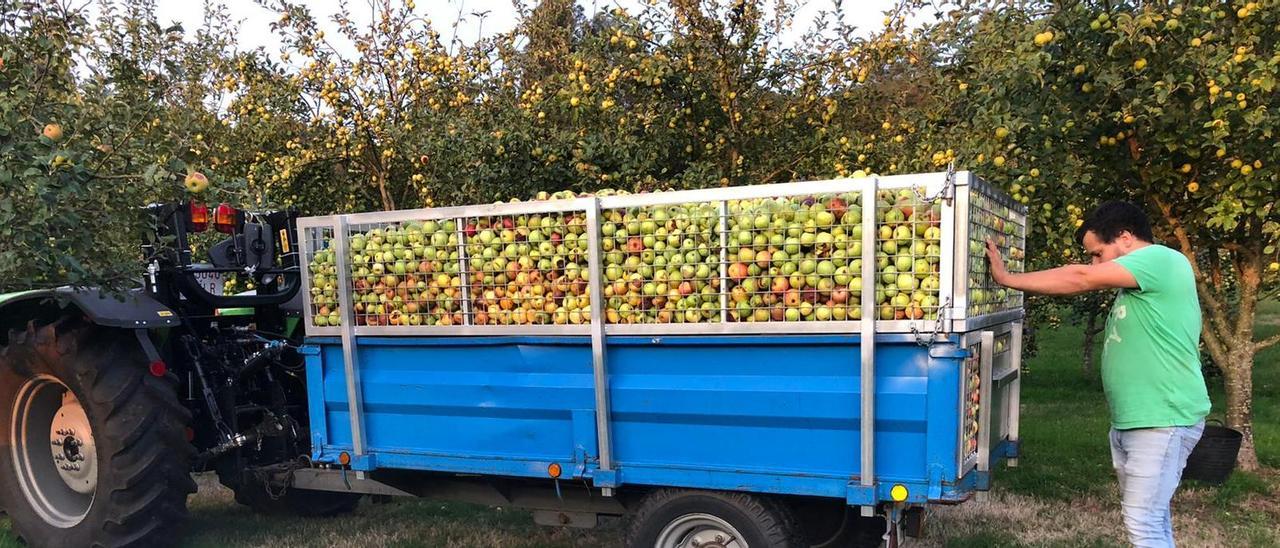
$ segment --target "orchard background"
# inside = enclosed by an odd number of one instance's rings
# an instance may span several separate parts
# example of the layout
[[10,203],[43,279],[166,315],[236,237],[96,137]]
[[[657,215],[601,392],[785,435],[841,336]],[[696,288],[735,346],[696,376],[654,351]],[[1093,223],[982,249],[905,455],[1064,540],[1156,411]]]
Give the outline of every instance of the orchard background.
[[[261,207],[293,206],[308,215],[529,198],[539,191],[691,188],[942,170],[952,162],[1002,187],[1031,208],[1033,268],[1083,260],[1071,235],[1085,213],[1103,198],[1125,198],[1145,206],[1161,241],[1193,258],[1205,321],[1203,335],[1206,368],[1225,385],[1225,422],[1247,434],[1239,463],[1245,469],[1280,466],[1280,456],[1259,461],[1252,429],[1255,368],[1276,368],[1255,358],[1280,337],[1254,334],[1257,306],[1280,295],[1280,212],[1275,209],[1280,187],[1279,1],[903,1],[869,37],[842,25],[838,1],[794,44],[780,41],[796,2],[671,0],[589,14],[570,0],[517,3],[517,27],[470,44],[442,42],[437,27],[414,14],[413,2],[372,1],[373,22],[358,25],[344,9],[331,25],[355,50],[338,49],[306,7],[278,0],[258,0],[275,15],[282,51],[238,49],[234,21],[216,1],[205,6],[205,24],[192,35],[157,21],[152,1],[101,4],[91,19],[81,2],[0,1],[0,291],[69,284],[126,287],[143,271],[135,243],[144,223],[140,205],[185,197],[184,180],[197,171],[211,183],[200,199]],[[1035,325],[1082,322],[1086,336],[1101,321],[1106,299],[1032,300]]]

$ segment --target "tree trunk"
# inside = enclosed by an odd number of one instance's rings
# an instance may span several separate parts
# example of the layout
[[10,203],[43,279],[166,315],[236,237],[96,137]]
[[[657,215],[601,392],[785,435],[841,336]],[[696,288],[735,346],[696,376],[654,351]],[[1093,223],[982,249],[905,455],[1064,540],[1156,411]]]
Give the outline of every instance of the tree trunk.
[[[1235,321],[1235,332],[1226,332],[1206,326],[1204,332],[1206,347],[1215,362],[1219,365],[1224,377],[1226,426],[1241,432],[1243,437],[1237,463],[1240,470],[1255,471],[1261,467],[1256,454],[1252,426],[1252,371],[1258,348],[1253,338],[1252,329],[1243,329],[1238,326],[1253,324],[1255,313],[1253,307],[1242,307],[1234,313],[1241,315]],[[1229,320],[1221,316],[1230,313],[1220,308],[1211,307],[1205,311],[1210,320],[1210,324],[1231,325]]]
[[1092,378],[1093,370],[1093,358],[1096,335],[1102,331],[1097,328],[1097,323],[1099,314],[1096,310],[1092,310],[1086,314],[1083,337],[1082,360],[1082,372],[1085,378]]
[[1233,351],[1229,356],[1229,362],[1222,364],[1227,398],[1226,405],[1226,425],[1241,432],[1243,436],[1238,461],[1239,468],[1246,471],[1257,471],[1260,466],[1255,449],[1252,425],[1252,379],[1251,370],[1255,356],[1252,341],[1242,342],[1237,351]]
[[[1252,426],[1252,374],[1255,358],[1258,351],[1276,342],[1276,340],[1254,341],[1254,325],[1262,278],[1261,238],[1252,246],[1243,246],[1232,249],[1223,257],[1219,249],[1209,248],[1205,254],[1212,266],[1212,272],[1205,272],[1200,263],[1190,236],[1168,204],[1156,198],[1156,202],[1181,250],[1190,262],[1195,275],[1197,290],[1203,314],[1202,339],[1206,349],[1223,371],[1226,396],[1226,425],[1241,432],[1243,437],[1236,465],[1243,471],[1257,471],[1260,467],[1255,448]],[[1221,263],[1226,258],[1237,279],[1239,295],[1234,307],[1221,281]]]

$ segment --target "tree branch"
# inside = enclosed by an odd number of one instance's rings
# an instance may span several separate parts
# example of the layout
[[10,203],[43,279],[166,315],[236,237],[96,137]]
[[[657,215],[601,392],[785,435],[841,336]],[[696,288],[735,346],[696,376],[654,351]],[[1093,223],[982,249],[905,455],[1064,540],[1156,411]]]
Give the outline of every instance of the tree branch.
[[1210,326],[1202,325],[1201,339],[1215,360],[1219,360],[1221,357],[1225,357],[1226,351],[1221,342],[1217,334]]
[[1172,212],[1172,206],[1157,196],[1153,199],[1173,231],[1174,236],[1178,241],[1182,252],[1190,262],[1193,272],[1198,293],[1205,303],[1206,311],[1213,329],[1223,334],[1230,334],[1231,330],[1226,322],[1227,310],[1223,304],[1223,300],[1219,299],[1215,289],[1210,287],[1205,280],[1204,273],[1200,267],[1190,238],[1185,228]]
[[1263,350],[1280,342],[1280,333],[1277,334],[1270,337],[1254,343],[1254,350],[1255,354]]

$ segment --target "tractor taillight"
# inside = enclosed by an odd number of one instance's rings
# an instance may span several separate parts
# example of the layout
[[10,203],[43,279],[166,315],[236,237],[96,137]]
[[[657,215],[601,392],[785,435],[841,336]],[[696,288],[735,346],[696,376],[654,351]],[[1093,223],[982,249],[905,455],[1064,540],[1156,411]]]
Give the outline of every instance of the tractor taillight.
[[220,232],[230,234],[234,232],[238,211],[228,204],[222,202],[215,210],[213,222],[216,230]]
[[203,204],[193,202],[189,204],[190,220],[193,232],[202,232],[208,229],[209,222],[209,215],[208,206]]

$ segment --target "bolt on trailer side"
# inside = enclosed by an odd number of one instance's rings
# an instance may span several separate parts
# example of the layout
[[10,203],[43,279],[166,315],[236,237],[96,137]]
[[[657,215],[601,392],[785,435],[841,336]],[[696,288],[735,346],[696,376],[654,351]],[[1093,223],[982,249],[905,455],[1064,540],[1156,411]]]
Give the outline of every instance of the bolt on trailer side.
[[[995,236],[1019,269],[1025,233],[1025,210],[966,172],[957,172],[361,214],[299,220],[309,273],[305,311],[310,336],[306,352],[315,462],[333,464],[347,457],[356,471],[401,469],[546,478],[552,463],[568,478],[582,479],[607,492],[628,485],[684,486],[832,497],[867,507],[894,499],[893,485],[907,487],[906,502],[960,500],[988,485],[992,459],[1016,458],[1021,295],[991,286],[979,242]],[[883,305],[888,288],[867,282],[845,294],[842,319],[776,321],[743,292],[745,279],[760,277],[761,252],[788,249],[757,238],[771,227],[744,227],[746,204],[813,200],[837,207],[851,214],[856,200],[861,214],[822,223],[843,237],[844,275],[888,283],[880,251],[924,242],[930,226],[939,230],[920,259],[931,288],[917,289],[908,306]],[[683,213],[694,272],[702,272],[699,306],[675,316],[629,306],[628,300],[591,298],[636,282],[647,291],[655,273],[616,262],[618,245],[641,242],[622,256],[640,255],[649,266],[648,226],[610,241],[635,222],[622,213],[664,210]],[[497,294],[499,275],[547,272],[569,279],[559,299],[572,299],[576,315],[532,314],[515,323]],[[513,269],[477,268],[498,247],[522,261],[518,242],[489,243],[535,218],[571,252],[546,255]],[[433,258],[387,249],[394,263],[345,249],[353,241],[369,249],[375,233],[417,222],[419,235],[396,233],[397,249],[420,247]],[[886,194],[922,216],[900,221],[910,232],[881,236],[887,214]],[[396,298],[430,293],[438,308],[410,322]],[[403,292],[408,263],[425,264],[413,291]],[[617,272],[632,273],[619,287]]]

